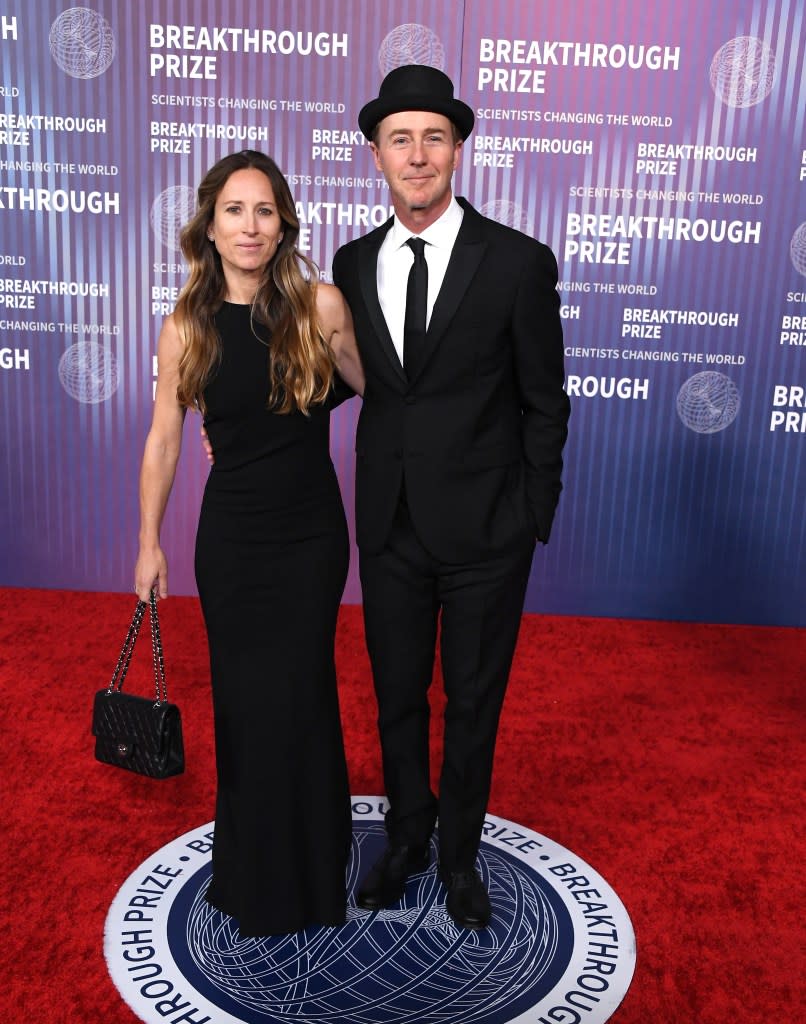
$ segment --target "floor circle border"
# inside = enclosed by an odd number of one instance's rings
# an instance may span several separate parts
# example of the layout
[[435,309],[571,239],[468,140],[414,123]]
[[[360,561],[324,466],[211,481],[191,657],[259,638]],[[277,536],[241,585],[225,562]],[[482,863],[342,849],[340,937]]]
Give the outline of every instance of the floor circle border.
[[[636,955],[634,930],[625,906],[603,876],[576,854],[551,839],[510,820],[489,813],[484,824],[479,864],[483,875],[488,862],[498,869],[505,862],[547,892],[571,924],[572,935],[559,970],[555,962],[551,988],[529,1007],[512,1005],[513,1016],[504,1005],[501,1016],[479,1014],[478,1020],[506,1024],[581,1020],[588,1024],[605,1024],[624,998],[633,977]],[[222,995],[210,998],[192,984],[193,971],[181,970],[175,944],[169,936],[168,919],[178,895],[191,879],[202,877],[212,849],[212,822],[174,838],[142,862],[122,885],[108,911],[104,934],[104,950],[109,972],[123,999],[146,1024],[180,1023],[205,1024],[205,1019],[218,1024],[266,1024],[293,1018],[265,1009],[239,1011]],[[352,803],[355,834],[381,833],[386,801],[381,796],[353,796]],[[430,878],[429,925],[443,931],[454,927],[433,900],[434,878]],[[362,928],[381,927],[384,911],[374,923],[365,912],[356,909],[351,895],[352,924],[360,916]],[[357,879],[358,867],[353,864],[347,890],[353,892]],[[450,1015],[433,1018],[443,1024],[468,1018]],[[339,933],[340,929],[312,929],[313,933]],[[483,933],[459,933],[470,942]],[[399,913],[411,923],[413,910]],[[415,923],[425,928],[421,914]]]

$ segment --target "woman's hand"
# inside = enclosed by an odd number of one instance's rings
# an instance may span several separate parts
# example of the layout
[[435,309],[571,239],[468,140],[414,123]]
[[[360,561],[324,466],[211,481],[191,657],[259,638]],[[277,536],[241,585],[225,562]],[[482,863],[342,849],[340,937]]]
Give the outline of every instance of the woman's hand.
[[158,600],[168,597],[167,561],[161,547],[145,549],[141,547],[135,567],[135,590],[139,599],[145,602],[149,601],[152,589],[156,589],[156,596]]

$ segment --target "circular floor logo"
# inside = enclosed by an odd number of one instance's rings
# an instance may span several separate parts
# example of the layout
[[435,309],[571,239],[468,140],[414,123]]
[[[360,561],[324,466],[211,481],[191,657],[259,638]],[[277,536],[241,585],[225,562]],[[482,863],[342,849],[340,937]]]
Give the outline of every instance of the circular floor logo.
[[489,889],[494,922],[482,932],[458,929],[445,911],[444,890],[436,875],[436,842],[428,870],[411,878],[400,905],[374,914],[355,907],[357,882],[384,847],[383,797],[353,797],[353,849],[348,869],[348,921],[339,928],[314,928],[288,936],[241,939],[235,922],[203,900],[211,874],[212,823],[177,838],[146,860],[125,882],[110,908],[105,927],[105,954],[111,975],[127,1004],[148,1024],[167,1021],[194,1024],[264,1024],[293,1021],[297,1024],[499,1024],[512,1022],[604,1024],[627,992],[635,964],[634,934],[626,909],[605,880],[576,855],[540,834],[496,816],[487,816],[477,866]]

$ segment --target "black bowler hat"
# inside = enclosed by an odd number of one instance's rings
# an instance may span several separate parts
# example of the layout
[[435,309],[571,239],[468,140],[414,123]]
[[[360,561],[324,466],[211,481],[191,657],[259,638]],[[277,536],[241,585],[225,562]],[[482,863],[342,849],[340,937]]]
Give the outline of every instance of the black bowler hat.
[[358,117],[359,128],[369,140],[377,124],[390,114],[408,110],[418,110],[434,112],[445,116],[455,124],[463,140],[467,138],[473,129],[474,117],[472,109],[453,95],[453,84],[448,76],[438,69],[424,65],[411,65],[400,66],[388,73],[381,83],[378,98],[367,103],[360,111]]

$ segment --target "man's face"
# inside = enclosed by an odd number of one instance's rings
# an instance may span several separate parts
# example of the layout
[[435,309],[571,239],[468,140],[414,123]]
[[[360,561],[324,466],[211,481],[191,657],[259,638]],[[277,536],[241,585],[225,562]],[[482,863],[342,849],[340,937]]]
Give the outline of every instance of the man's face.
[[451,179],[458,162],[462,146],[461,140],[455,142],[451,122],[444,115],[423,111],[407,111],[389,115],[380,122],[375,139],[371,146],[377,169],[382,172],[390,188],[396,215],[405,225],[420,231],[435,221],[448,206],[452,196]]

